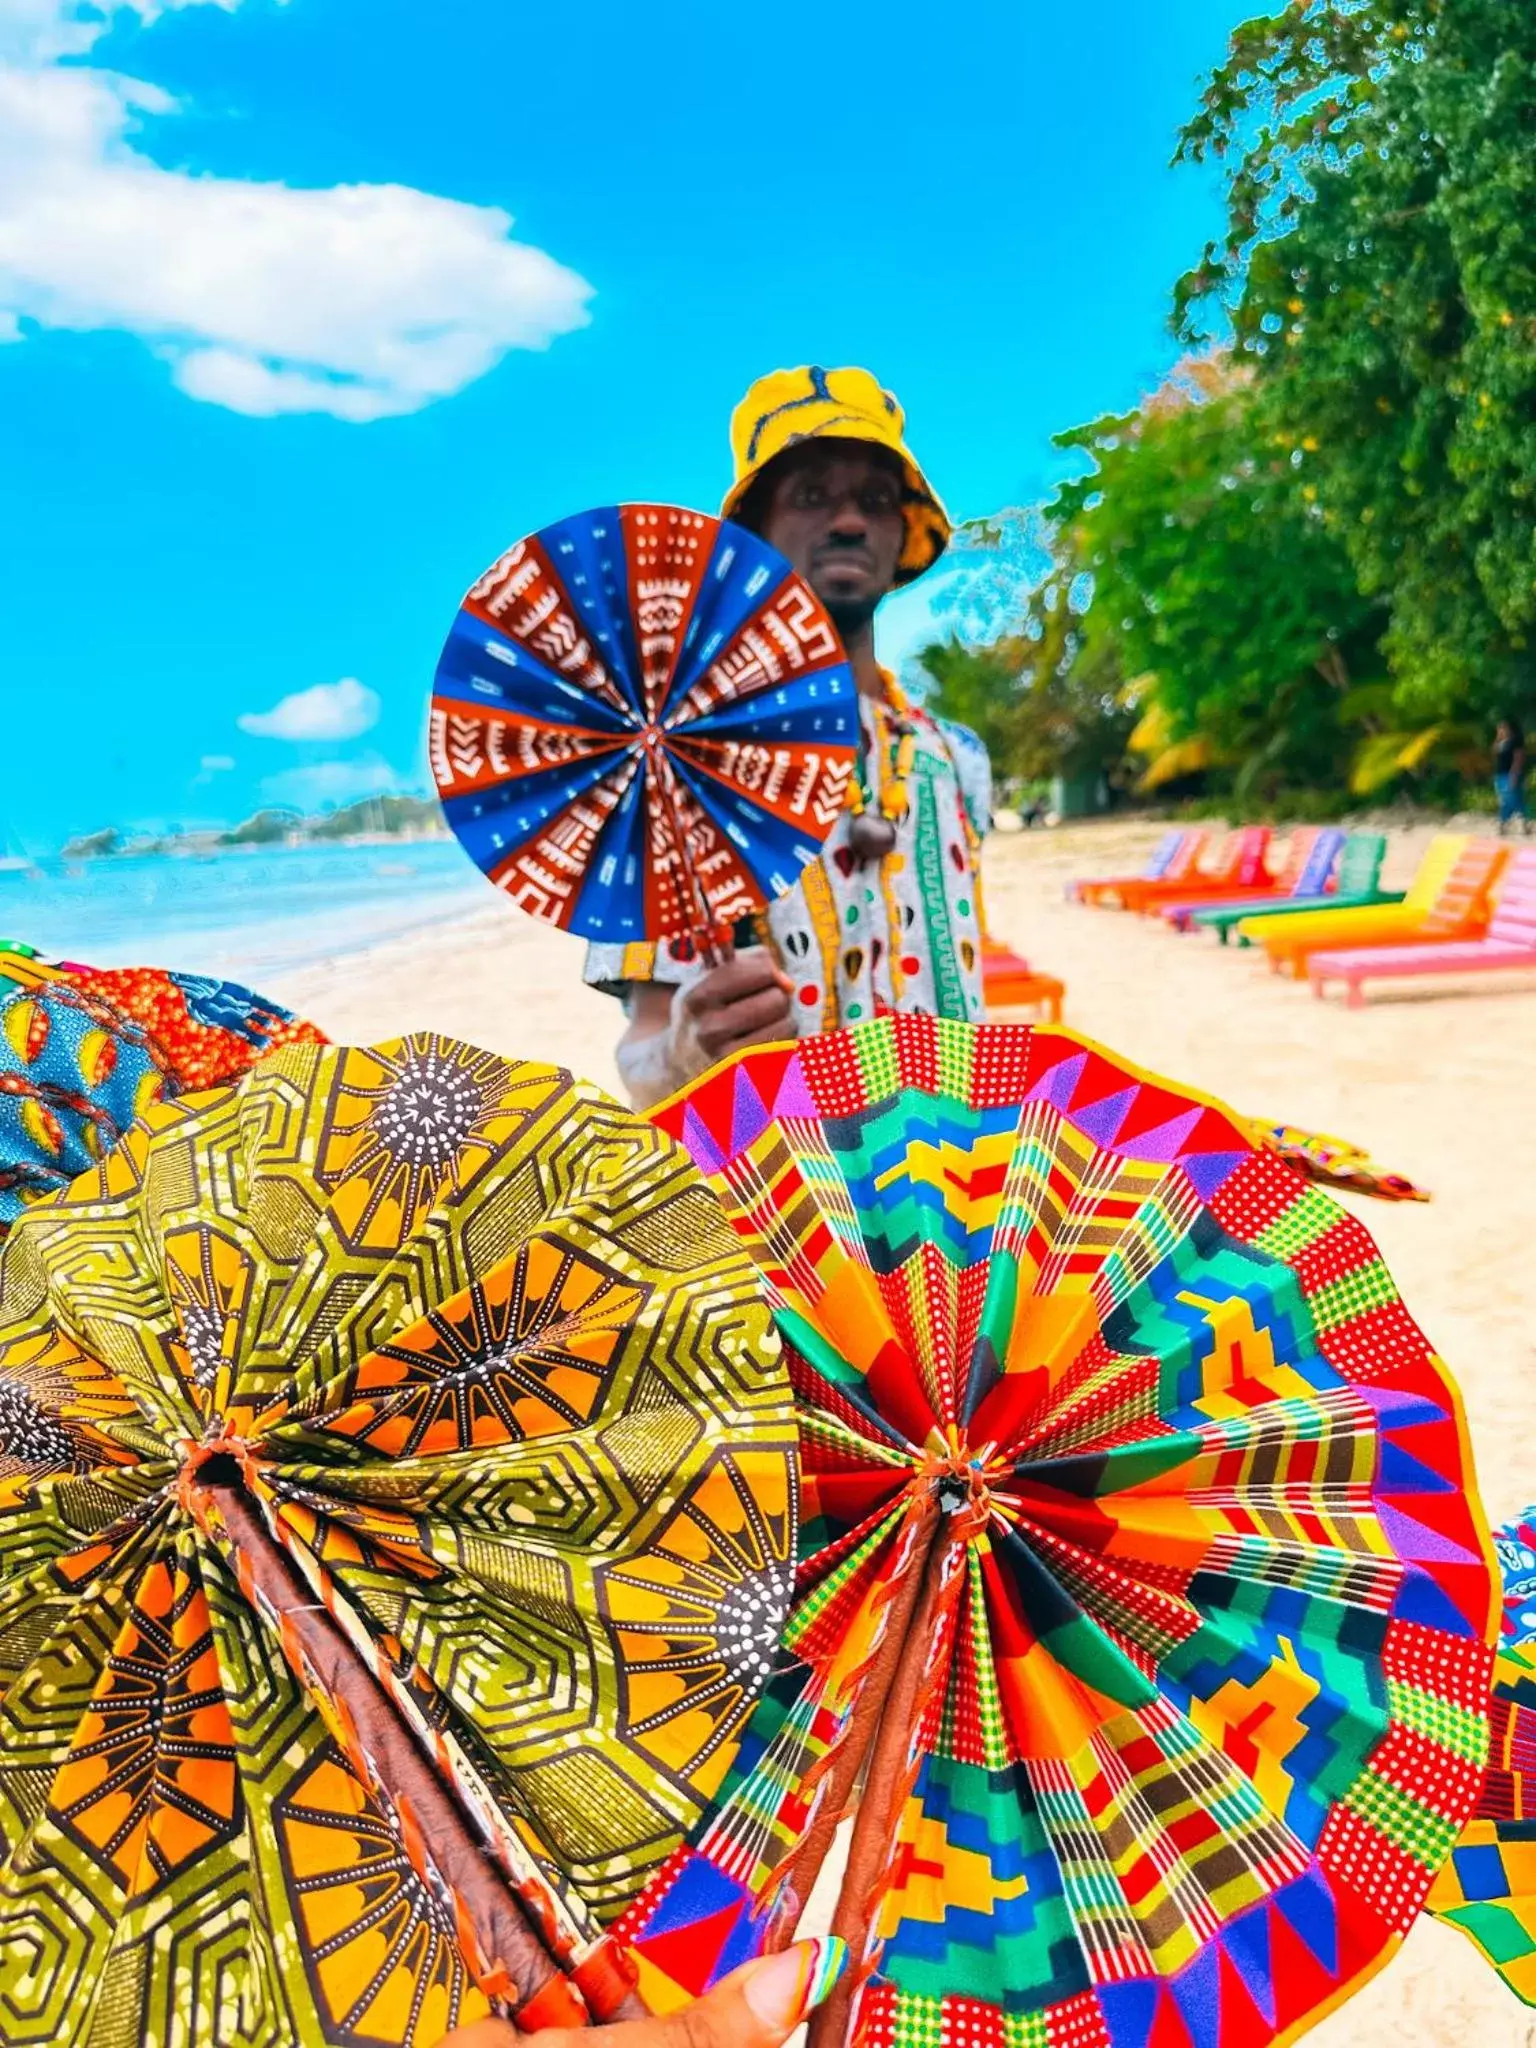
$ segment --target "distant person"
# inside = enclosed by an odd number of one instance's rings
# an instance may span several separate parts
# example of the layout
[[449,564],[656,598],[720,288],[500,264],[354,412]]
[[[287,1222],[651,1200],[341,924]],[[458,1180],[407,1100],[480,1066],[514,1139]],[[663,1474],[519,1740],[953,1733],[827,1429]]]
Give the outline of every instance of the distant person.
[[842,638],[858,689],[860,747],[844,813],[798,882],[754,920],[733,960],[705,971],[685,945],[592,945],[584,979],[622,998],[629,1021],[616,1053],[619,1070],[635,1107],[649,1108],[723,1058],[746,1046],[812,1034],[896,1010],[978,1022],[984,1006],[977,892],[980,841],[990,821],[990,766],[979,738],[912,705],[874,655],[874,618],[883,598],[928,571],[949,542],[950,521],[903,440],[904,416],[895,399],[866,370],[806,368],[771,373],[753,386],[732,417],[735,476],[723,512],[776,547],[820,597]]
[[1525,808],[1524,783],[1526,768],[1525,742],[1521,729],[1512,717],[1504,717],[1498,722],[1493,749],[1493,780],[1498,809],[1498,832],[1502,837],[1513,820],[1519,819],[1526,834],[1530,834],[1531,824]]

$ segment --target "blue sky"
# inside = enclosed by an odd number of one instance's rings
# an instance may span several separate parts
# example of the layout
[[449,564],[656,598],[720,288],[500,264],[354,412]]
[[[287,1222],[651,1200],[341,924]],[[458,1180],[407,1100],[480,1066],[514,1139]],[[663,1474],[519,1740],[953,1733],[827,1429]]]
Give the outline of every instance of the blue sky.
[[[1058,471],[1052,432],[1135,400],[1173,360],[1167,293],[1218,222],[1212,179],[1166,168],[1173,137],[1244,1],[973,0],[962,10],[849,0],[839,10],[735,9],[718,0],[604,1],[534,12],[488,0],[143,0],[104,14],[63,0],[0,0],[0,679],[8,772],[0,786],[0,828],[38,851],[95,825],[230,821],[268,800],[314,806],[387,786],[424,786],[421,737],[434,660],[463,587],[519,533],[591,503],[651,496],[714,508],[726,483],[728,412],[754,374],[790,362],[866,363],[902,398],[916,452],[959,517],[1036,499]],[[884,622],[889,653],[925,637],[930,616],[922,585]]]

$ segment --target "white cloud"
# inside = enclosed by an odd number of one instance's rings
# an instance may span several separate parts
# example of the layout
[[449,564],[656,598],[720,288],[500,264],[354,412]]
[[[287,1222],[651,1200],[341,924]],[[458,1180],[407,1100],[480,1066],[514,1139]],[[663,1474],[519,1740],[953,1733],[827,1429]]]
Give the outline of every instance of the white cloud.
[[347,740],[360,736],[376,724],[382,707],[378,695],[354,677],[346,677],[333,684],[321,684],[284,696],[269,712],[241,714],[236,721],[241,730],[255,736],[302,742]]
[[376,795],[399,792],[404,787],[403,778],[378,753],[370,752],[356,758],[324,761],[293,768],[263,779],[260,787],[263,800],[309,812],[325,804],[340,804]]
[[[87,53],[109,22],[84,20],[67,0],[0,0],[0,339],[22,315],[45,327],[131,331],[169,363],[175,383],[190,396],[253,415],[319,411],[354,422],[413,412],[485,375],[510,348],[539,348],[586,322],[590,286],[538,248],[511,239],[511,216],[394,184],[306,188],[167,170],[132,146],[137,115],[174,113],[176,103],[154,85],[58,57]],[[241,0],[134,0],[120,11],[149,22],[170,6],[213,4],[232,10]]]
[[236,764],[232,756],[225,755],[205,755],[200,758],[200,769],[209,775],[232,770]]

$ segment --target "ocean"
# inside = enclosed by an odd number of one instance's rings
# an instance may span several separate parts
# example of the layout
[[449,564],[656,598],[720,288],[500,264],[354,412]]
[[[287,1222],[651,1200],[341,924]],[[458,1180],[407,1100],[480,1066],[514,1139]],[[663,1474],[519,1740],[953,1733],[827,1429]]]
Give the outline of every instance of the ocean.
[[20,940],[48,956],[107,966],[149,964],[246,979],[351,952],[392,936],[491,904],[493,889],[454,840],[220,850],[209,854],[110,858],[71,863],[47,860],[39,877],[0,870],[0,939]]

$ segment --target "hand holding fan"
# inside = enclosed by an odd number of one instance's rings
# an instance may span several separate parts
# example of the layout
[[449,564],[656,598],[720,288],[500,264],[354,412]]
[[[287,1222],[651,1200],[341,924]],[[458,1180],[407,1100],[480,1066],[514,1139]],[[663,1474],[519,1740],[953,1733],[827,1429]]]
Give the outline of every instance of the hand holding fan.
[[735,923],[791,886],[836,822],[852,767],[857,729],[854,684],[836,630],[813,592],[772,548],[745,529],[670,505],[627,505],[586,512],[535,533],[508,550],[468,592],[439,661],[431,710],[430,758],[448,822],[477,865],[527,912],[597,942],[690,940],[707,959],[719,957]]

